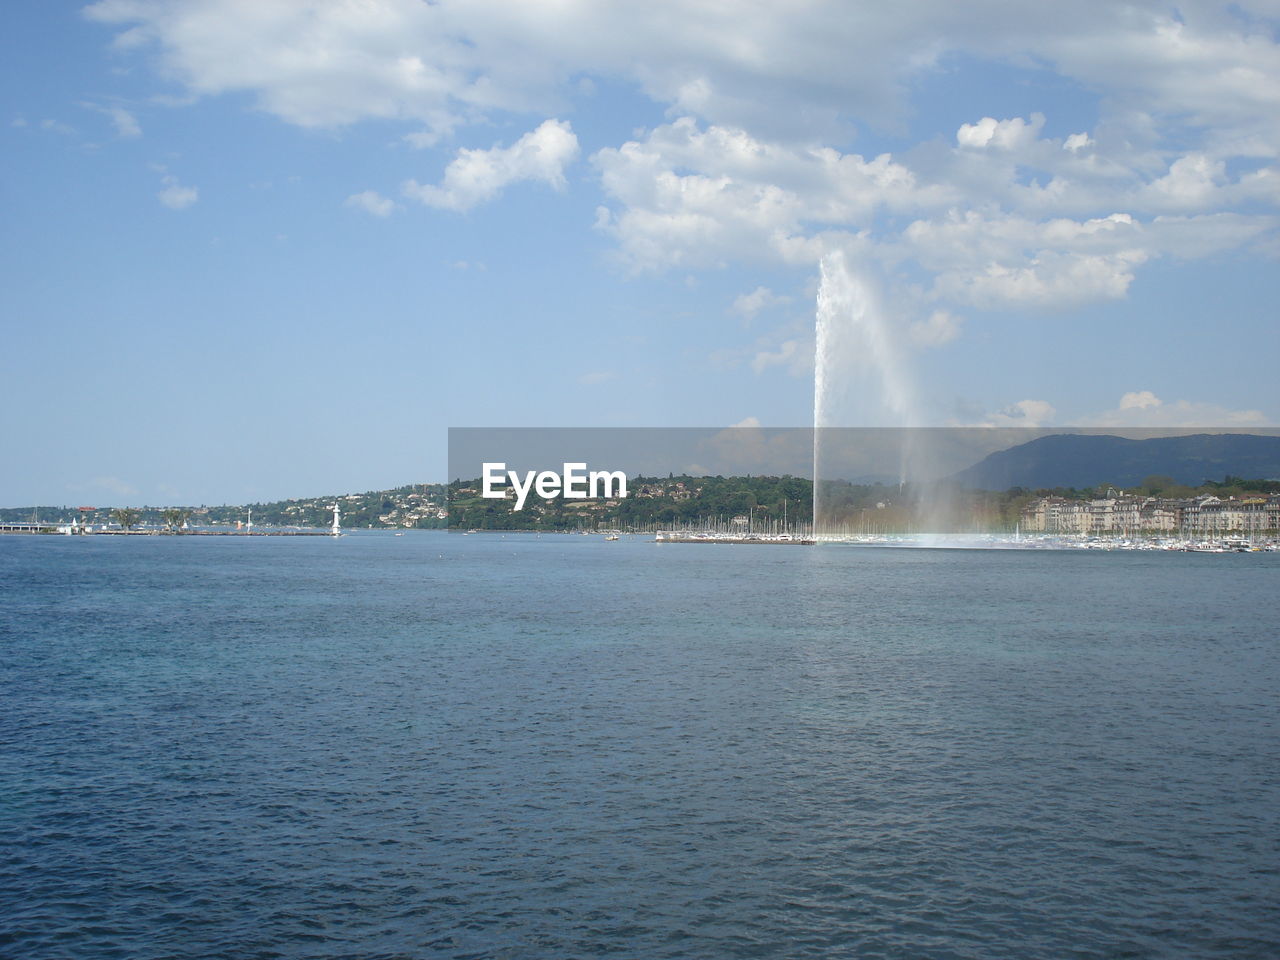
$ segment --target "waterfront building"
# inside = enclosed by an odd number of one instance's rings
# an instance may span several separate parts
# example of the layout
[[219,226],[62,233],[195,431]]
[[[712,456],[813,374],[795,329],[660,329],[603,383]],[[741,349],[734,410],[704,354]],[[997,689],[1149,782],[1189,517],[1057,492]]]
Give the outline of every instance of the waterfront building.
[[1021,528],[1029,532],[1094,535],[1163,534],[1216,537],[1228,535],[1254,536],[1280,533],[1280,495],[1222,498],[1211,495],[1180,499],[1116,495],[1088,500],[1076,500],[1060,497],[1044,497],[1031,501],[1021,512]]

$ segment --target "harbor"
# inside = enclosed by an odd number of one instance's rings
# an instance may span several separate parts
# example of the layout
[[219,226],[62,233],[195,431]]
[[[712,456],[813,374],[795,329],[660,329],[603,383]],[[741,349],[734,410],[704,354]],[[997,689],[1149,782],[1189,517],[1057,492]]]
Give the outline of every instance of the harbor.
[[1216,538],[1075,535],[1069,534],[1028,534],[1017,532],[1011,534],[955,533],[933,534],[928,533],[871,535],[820,535],[819,539],[824,543],[860,546],[948,549],[986,549],[1054,551],[1129,551],[1199,553],[1267,553],[1280,552],[1280,539],[1231,536]]
[[654,542],[665,543],[735,544],[740,545],[794,545],[811,546],[817,543],[814,539],[788,533],[774,534],[731,533],[699,530],[670,530],[656,532]]
[[234,530],[193,529],[185,530],[146,529],[91,529],[85,528],[71,529],[70,525],[31,523],[0,523],[0,535],[48,535],[153,537],[158,536],[206,537],[210,536],[227,537],[324,537],[335,535],[325,530]]
[[125,536],[146,537],[150,536],[247,537],[343,537],[339,504],[332,506],[332,521],[329,529],[298,527],[279,528],[255,526],[249,509],[247,523],[237,520],[234,527],[224,528],[191,526],[188,521],[189,513],[182,511],[174,511],[174,521],[161,526],[137,525],[137,511],[129,510],[112,511],[126,522],[94,524],[76,517],[67,522],[58,521],[42,522],[35,518],[29,521],[14,521],[0,522],[0,535]]

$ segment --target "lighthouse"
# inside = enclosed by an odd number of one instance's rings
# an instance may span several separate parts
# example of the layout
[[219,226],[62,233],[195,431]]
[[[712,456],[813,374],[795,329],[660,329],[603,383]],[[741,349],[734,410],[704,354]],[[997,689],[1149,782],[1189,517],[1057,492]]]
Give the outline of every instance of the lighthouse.
[[340,517],[339,504],[335,502],[333,509],[333,519],[331,529],[331,535],[335,537],[341,536]]

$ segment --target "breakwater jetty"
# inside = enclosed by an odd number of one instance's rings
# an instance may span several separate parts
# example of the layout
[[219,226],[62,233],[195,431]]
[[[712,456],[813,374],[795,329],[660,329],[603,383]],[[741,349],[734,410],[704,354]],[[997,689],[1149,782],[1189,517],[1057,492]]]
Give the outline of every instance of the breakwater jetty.
[[190,530],[176,531],[157,529],[92,529],[65,524],[26,522],[26,523],[0,523],[0,535],[72,535],[76,536],[185,537],[329,537],[336,535],[330,530]]
[[683,531],[660,531],[655,536],[655,542],[664,543],[700,543],[723,544],[764,545],[800,545],[809,546],[814,545],[815,540],[786,534],[743,534]]

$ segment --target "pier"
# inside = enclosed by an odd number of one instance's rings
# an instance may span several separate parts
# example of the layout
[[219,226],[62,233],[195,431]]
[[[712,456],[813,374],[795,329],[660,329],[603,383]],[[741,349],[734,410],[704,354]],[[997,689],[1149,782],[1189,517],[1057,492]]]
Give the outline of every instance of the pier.
[[9,522],[0,524],[0,534],[53,534],[58,532],[58,524],[35,522]]
[[745,534],[683,531],[660,531],[655,536],[655,543],[702,543],[725,544],[766,545],[797,545],[810,546],[815,544],[815,540],[787,534],[774,535],[766,534]]
[[64,524],[27,522],[23,523],[0,523],[0,535],[56,535],[79,536],[186,537],[331,537],[335,535],[328,530],[188,530],[180,531],[157,529],[92,529]]

